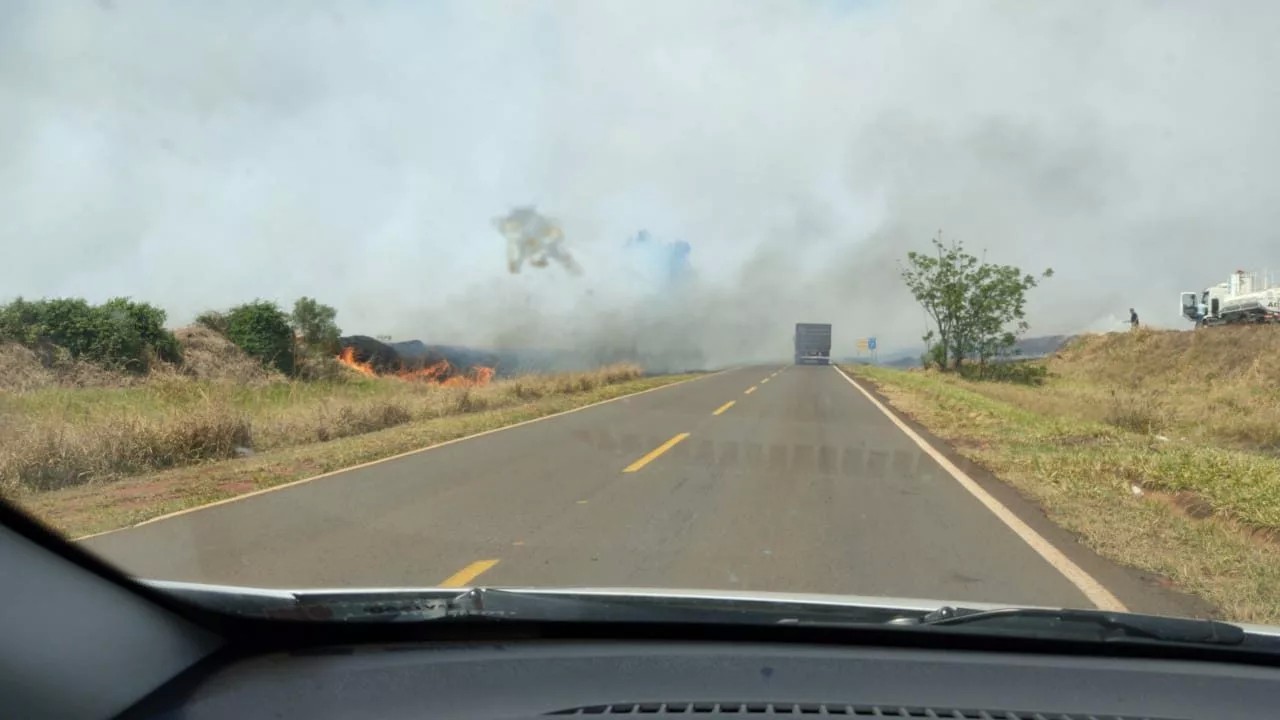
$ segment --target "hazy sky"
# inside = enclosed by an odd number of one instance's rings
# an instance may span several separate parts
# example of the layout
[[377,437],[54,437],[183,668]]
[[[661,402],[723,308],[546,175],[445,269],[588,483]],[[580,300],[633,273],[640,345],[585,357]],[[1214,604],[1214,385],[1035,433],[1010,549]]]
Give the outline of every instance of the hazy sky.
[[[337,306],[344,330],[448,342],[579,342],[635,324],[669,342],[697,344],[711,363],[787,354],[794,321],[835,322],[838,352],[848,352],[858,335],[877,334],[885,346],[915,346],[923,329],[921,313],[899,286],[896,263],[940,228],[998,261],[1057,271],[1030,303],[1034,334],[1117,328],[1133,305],[1149,323],[1180,327],[1177,292],[1222,281],[1236,268],[1280,270],[1280,90],[1280,5],[1272,2],[743,2],[736,0],[649,2],[229,2],[31,1],[0,6],[0,296],[133,296],[163,305],[176,325],[202,310],[260,297],[288,302],[305,293]],[[512,276],[491,218],[530,202],[560,220],[584,275],[572,278],[555,266]],[[619,249],[640,228],[691,243],[698,284],[677,297],[652,298],[633,286]]]

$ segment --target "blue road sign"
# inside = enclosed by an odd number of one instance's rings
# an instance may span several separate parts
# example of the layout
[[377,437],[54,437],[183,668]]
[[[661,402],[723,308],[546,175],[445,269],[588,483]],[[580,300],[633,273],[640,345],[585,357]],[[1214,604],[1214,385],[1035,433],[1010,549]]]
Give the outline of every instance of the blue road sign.
[[867,346],[869,350],[876,350],[876,337],[869,337],[867,340]]

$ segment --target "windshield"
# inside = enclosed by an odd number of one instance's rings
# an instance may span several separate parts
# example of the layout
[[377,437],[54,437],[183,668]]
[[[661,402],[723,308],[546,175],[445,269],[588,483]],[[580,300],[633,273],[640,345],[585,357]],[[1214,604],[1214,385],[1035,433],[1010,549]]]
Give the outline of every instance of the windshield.
[[[167,3],[88,1],[8,4],[0,13],[0,188],[0,493],[81,547],[141,580],[280,590],[495,588],[771,593],[893,608],[1072,608],[1280,625],[1280,376],[1274,219],[1280,102],[1266,90],[1280,65],[1280,7],[1267,3],[891,3],[874,1],[583,3]],[[1182,306],[1220,286],[1212,307],[1184,315]],[[1107,615],[1106,626],[1147,628]]]

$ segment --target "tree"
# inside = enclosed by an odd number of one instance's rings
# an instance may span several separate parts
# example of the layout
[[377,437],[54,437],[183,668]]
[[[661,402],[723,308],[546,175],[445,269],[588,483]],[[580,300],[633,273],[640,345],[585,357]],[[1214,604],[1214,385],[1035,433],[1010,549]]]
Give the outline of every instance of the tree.
[[339,352],[340,329],[336,324],[336,311],[333,307],[319,303],[316,299],[303,296],[295,302],[291,317],[293,329],[300,335],[307,349],[333,355]]
[[[932,320],[935,327],[927,332],[923,339],[929,347],[927,354],[941,369],[960,368],[965,358],[977,358],[981,367],[991,358],[1011,350],[1017,337],[1028,328],[1025,318],[1025,300],[1027,291],[1037,286],[1039,279],[1013,266],[991,264],[966,252],[961,242],[944,245],[940,237],[933,238],[934,254],[909,251],[907,265],[900,271],[904,282]],[[1046,269],[1040,278],[1052,277],[1052,269]]]
[[233,307],[225,316],[227,338],[249,355],[258,359],[266,365],[273,366],[284,374],[292,375],[295,369],[294,338],[288,316],[274,303],[262,300]]

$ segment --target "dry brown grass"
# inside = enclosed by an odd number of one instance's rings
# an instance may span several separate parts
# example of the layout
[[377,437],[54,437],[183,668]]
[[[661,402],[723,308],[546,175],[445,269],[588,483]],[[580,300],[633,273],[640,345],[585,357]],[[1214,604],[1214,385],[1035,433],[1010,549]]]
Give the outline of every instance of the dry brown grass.
[[0,391],[15,392],[28,392],[55,384],[56,376],[54,372],[43,365],[34,351],[17,343],[8,342],[0,344]]
[[23,424],[7,433],[0,440],[0,488],[22,487],[33,490],[48,490],[82,483],[95,478],[116,477],[212,459],[232,457],[237,449],[249,445],[251,429],[248,419],[224,406],[209,406],[164,417],[122,414],[108,421],[87,426],[72,426],[46,422]]
[[0,492],[44,491],[94,481],[111,480],[170,467],[362,435],[409,423],[512,406],[550,396],[575,395],[640,378],[643,372],[635,365],[617,365],[586,372],[526,376],[498,381],[482,387],[458,388],[396,378],[366,378],[351,374],[334,381],[287,381],[275,375],[250,386],[221,375],[215,380],[170,372],[155,373],[137,385],[127,387],[79,389],[28,383],[34,390],[0,394]]
[[256,384],[284,379],[275,372],[264,367],[261,362],[247,355],[224,336],[202,325],[194,325],[175,330],[174,334],[182,348],[183,356],[182,372],[193,377],[209,380]]
[[19,344],[6,342],[0,345],[0,393],[19,393],[54,387],[84,388],[91,387],[121,387],[135,385],[142,381],[138,376],[104,369],[91,363],[70,358],[65,351],[54,347],[38,352]]

